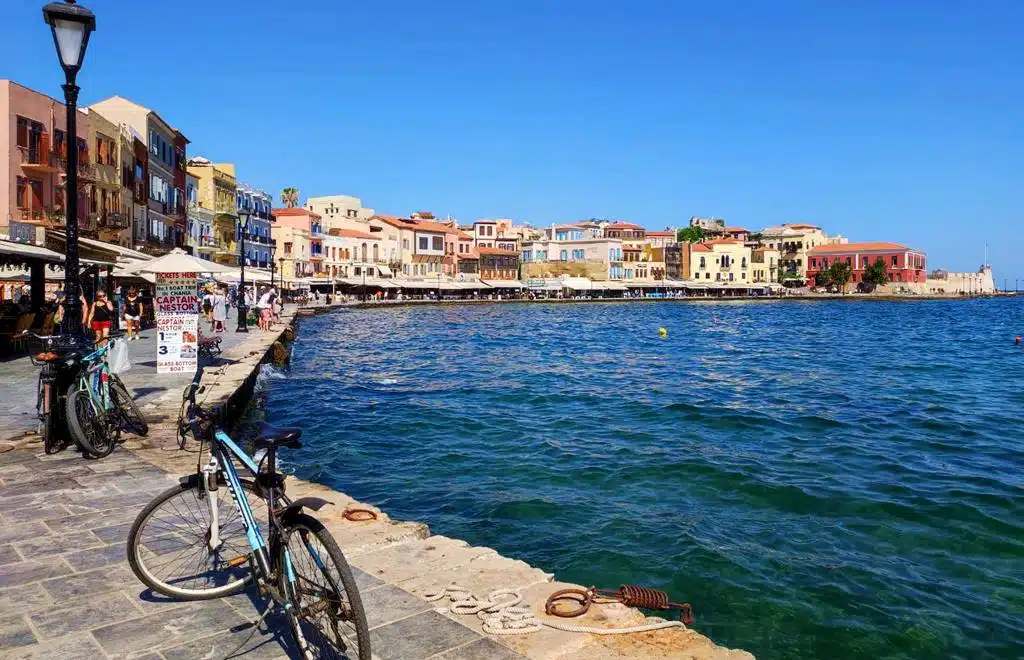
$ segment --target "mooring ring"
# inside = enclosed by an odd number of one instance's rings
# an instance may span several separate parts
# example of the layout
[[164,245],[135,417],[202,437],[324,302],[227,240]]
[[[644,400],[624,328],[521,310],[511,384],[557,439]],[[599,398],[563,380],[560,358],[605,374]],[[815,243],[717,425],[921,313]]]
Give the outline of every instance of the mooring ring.
[[346,520],[353,521],[366,521],[375,520],[378,518],[377,513],[371,510],[366,509],[350,508],[352,509],[347,509],[343,512],[343,516]]
[[[545,605],[545,610],[546,614],[565,618],[571,618],[580,616],[588,611],[593,601],[593,595],[591,591],[573,588],[555,591],[548,598]],[[579,604],[576,608],[568,611],[556,609],[556,601],[571,601]]]

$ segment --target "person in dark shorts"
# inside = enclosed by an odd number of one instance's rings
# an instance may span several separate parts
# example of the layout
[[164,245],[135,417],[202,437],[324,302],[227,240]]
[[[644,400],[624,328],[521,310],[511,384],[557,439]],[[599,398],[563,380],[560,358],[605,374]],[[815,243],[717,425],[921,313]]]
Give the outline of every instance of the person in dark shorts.
[[137,339],[140,328],[140,322],[143,311],[143,303],[135,287],[131,287],[124,301],[123,308],[124,311],[123,316],[128,342]]

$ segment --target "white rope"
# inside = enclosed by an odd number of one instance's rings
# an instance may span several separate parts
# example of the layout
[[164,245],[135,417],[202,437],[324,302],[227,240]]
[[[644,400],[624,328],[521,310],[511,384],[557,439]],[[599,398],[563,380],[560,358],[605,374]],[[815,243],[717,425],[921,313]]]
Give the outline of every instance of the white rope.
[[423,594],[423,598],[430,602],[441,600],[447,596],[450,600],[449,611],[459,615],[475,615],[483,621],[483,631],[488,634],[501,635],[536,633],[546,627],[567,632],[606,635],[637,633],[677,627],[686,628],[681,621],[668,621],[654,617],[645,618],[645,624],[621,628],[601,628],[554,622],[538,619],[529,605],[522,605],[523,597],[520,590],[500,589],[490,592],[486,599],[480,599],[467,589],[454,582],[445,587],[432,587]]

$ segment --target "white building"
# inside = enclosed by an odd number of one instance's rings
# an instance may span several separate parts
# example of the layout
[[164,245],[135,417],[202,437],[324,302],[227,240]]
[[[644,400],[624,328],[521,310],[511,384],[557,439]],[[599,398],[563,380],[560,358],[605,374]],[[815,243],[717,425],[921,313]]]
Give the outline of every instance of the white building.
[[305,208],[320,215],[322,219],[322,226],[325,231],[335,228],[369,232],[368,225],[369,220],[374,214],[374,210],[363,206],[360,198],[346,195],[330,195],[332,196],[311,197],[306,200]]

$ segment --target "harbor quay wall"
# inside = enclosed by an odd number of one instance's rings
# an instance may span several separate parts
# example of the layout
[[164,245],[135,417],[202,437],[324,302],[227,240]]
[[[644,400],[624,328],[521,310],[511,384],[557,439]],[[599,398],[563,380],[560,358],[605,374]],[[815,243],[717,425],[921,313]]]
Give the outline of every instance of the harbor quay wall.
[[[360,588],[371,627],[400,602],[402,611],[428,611],[469,629],[494,653],[479,657],[576,658],[683,658],[690,660],[752,660],[748,652],[723,648],[692,629],[679,627],[647,632],[610,635],[582,634],[546,628],[530,634],[485,635],[478,617],[452,614],[447,601],[428,601],[423,597],[434,589],[456,582],[482,598],[495,589],[517,589],[541,620],[602,628],[618,628],[642,624],[646,618],[640,611],[619,604],[597,605],[580,618],[564,619],[546,615],[543,604],[554,590],[582,587],[557,581],[553,574],[505,556],[490,548],[473,546],[464,541],[434,534],[421,522],[395,520],[373,504],[359,502],[347,494],[288,475],[285,486],[290,497],[317,496],[331,503],[315,514],[334,535],[351,565],[360,571]],[[283,347],[302,328],[296,317],[315,313],[318,309],[299,309],[282,315],[283,326],[271,333],[257,333],[224,354],[226,365],[205,369],[201,382],[203,393],[197,398],[205,408],[224,408],[229,419],[246,409],[262,364],[275,358],[281,359]],[[180,451],[176,440],[179,398],[173,407],[168,399],[159,421],[151,425],[150,435],[126,446],[133,453],[158,468],[183,475],[196,470],[196,453]],[[345,519],[344,512],[355,508],[374,512],[375,520],[357,521]],[[457,648],[445,657],[460,658]]]

